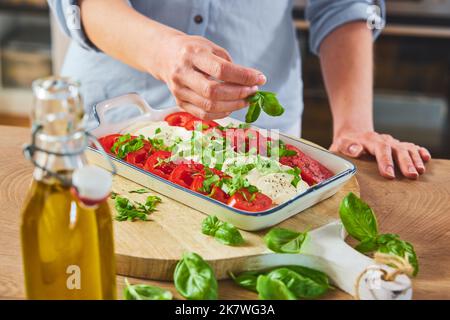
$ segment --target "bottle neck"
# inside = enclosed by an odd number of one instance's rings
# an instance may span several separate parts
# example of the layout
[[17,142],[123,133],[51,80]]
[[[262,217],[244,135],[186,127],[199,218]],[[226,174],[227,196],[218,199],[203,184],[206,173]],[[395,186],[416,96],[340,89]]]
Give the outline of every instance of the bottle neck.
[[[35,180],[51,184],[57,183],[61,183],[60,177],[65,181],[71,181],[73,171],[86,165],[87,161],[85,155],[85,150],[87,146],[87,141],[85,133],[81,131],[77,131],[70,135],[64,136],[53,136],[41,132],[36,135],[35,144],[38,149],[34,155],[34,159],[37,165],[34,171],[33,176]],[[58,177],[55,177],[52,173],[56,173]]]

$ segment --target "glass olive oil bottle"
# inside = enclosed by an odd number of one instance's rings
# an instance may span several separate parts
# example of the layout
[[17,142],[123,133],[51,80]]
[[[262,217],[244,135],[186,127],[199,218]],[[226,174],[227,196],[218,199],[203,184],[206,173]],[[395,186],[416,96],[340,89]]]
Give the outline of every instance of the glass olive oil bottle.
[[[87,164],[84,153],[88,140],[83,128],[85,118],[78,84],[64,78],[53,77],[34,81],[33,88],[35,98],[33,114],[33,143],[25,148],[26,153],[35,166],[33,181],[22,213],[21,228],[22,248],[27,298],[33,299],[116,299],[115,268],[112,222],[110,210],[106,201],[111,187],[110,174],[101,174]],[[92,189],[93,184],[100,187]]]

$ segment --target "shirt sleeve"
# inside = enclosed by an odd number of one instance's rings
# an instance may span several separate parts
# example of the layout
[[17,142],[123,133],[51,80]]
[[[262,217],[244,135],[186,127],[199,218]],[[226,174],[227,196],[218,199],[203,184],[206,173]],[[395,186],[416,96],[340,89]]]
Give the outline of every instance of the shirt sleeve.
[[310,49],[314,54],[318,54],[320,46],[325,37],[335,29],[340,26],[346,23],[360,20],[367,21],[367,26],[373,31],[374,39],[380,34],[385,24],[385,5],[384,0],[309,0],[306,10],[306,18],[310,23]]
[[[81,20],[79,1],[77,0],[48,0],[49,5],[59,25],[63,32],[79,45],[83,48],[90,51],[100,51],[90,40],[87,36],[83,28]],[[130,0],[128,0],[128,4],[131,6]]]

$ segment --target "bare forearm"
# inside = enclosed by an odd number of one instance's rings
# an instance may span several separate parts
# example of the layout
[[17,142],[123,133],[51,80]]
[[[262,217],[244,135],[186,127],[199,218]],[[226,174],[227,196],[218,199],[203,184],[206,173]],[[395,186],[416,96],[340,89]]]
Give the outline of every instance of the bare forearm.
[[81,0],[81,19],[86,33],[90,40],[100,49],[109,55],[139,70],[152,73],[155,77],[159,78],[159,74],[156,74],[154,65],[159,64],[158,57],[158,50],[159,44],[165,37],[175,34],[182,34],[181,32],[147,18],[132,8],[123,0]]
[[323,42],[320,49],[320,59],[326,87],[329,98],[334,121],[334,136],[338,135],[342,130],[348,130],[364,132],[373,130],[373,118],[372,114],[373,94],[373,55],[372,32],[369,30],[364,22],[355,22],[343,25],[331,33]]

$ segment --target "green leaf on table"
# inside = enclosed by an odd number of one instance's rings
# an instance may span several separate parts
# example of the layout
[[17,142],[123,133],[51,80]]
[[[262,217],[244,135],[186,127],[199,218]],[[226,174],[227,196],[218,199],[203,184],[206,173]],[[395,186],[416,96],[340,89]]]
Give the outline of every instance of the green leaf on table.
[[296,296],[289,290],[285,283],[277,279],[270,278],[269,276],[264,275],[260,275],[257,279],[256,289],[258,293],[259,299],[266,300],[296,300]]
[[398,235],[394,234],[382,234],[377,239],[378,246],[378,251],[382,253],[391,254],[404,258],[406,258],[413,268],[413,276],[417,276],[419,269],[419,265],[417,256],[414,249],[413,245],[408,242],[401,240]]
[[341,220],[347,232],[354,238],[360,241],[369,238],[376,238],[378,234],[377,220],[371,208],[353,193],[349,193],[341,202],[339,210]]
[[355,249],[360,252],[363,253],[367,253],[372,252],[377,250],[378,246],[377,242],[377,238],[367,238],[365,239],[364,239],[359,243],[355,246]]
[[[319,271],[311,269],[305,272],[309,275],[302,274],[293,270],[294,269],[286,267],[284,268],[279,268],[272,271],[266,277],[283,282],[289,290],[296,298],[303,299],[315,299],[325,294],[330,287],[328,281],[328,277]],[[313,273],[317,273],[317,275],[310,276]]]
[[275,252],[280,253],[300,253],[302,245],[304,244],[308,237],[308,232],[298,232],[287,229],[281,228],[273,228],[265,235],[264,239],[266,244],[269,249]]
[[177,264],[174,273],[174,283],[177,290],[181,295],[187,299],[194,300],[216,300],[218,297],[218,285],[212,268],[201,256],[195,253],[185,253],[182,258]]
[[257,292],[256,287],[257,283],[257,279],[259,275],[263,274],[263,272],[257,271],[245,271],[236,276],[232,273],[230,273],[230,275],[234,282],[238,285],[248,290],[252,291]]
[[244,240],[239,230],[235,226],[230,223],[221,221],[215,216],[208,216],[203,220],[202,225],[202,233],[206,235],[212,236],[218,241],[223,244],[228,245],[233,245],[231,246],[243,244]]
[[161,288],[154,286],[142,284],[131,285],[125,277],[126,288],[124,288],[123,295],[125,300],[172,300],[173,297],[171,292]]

